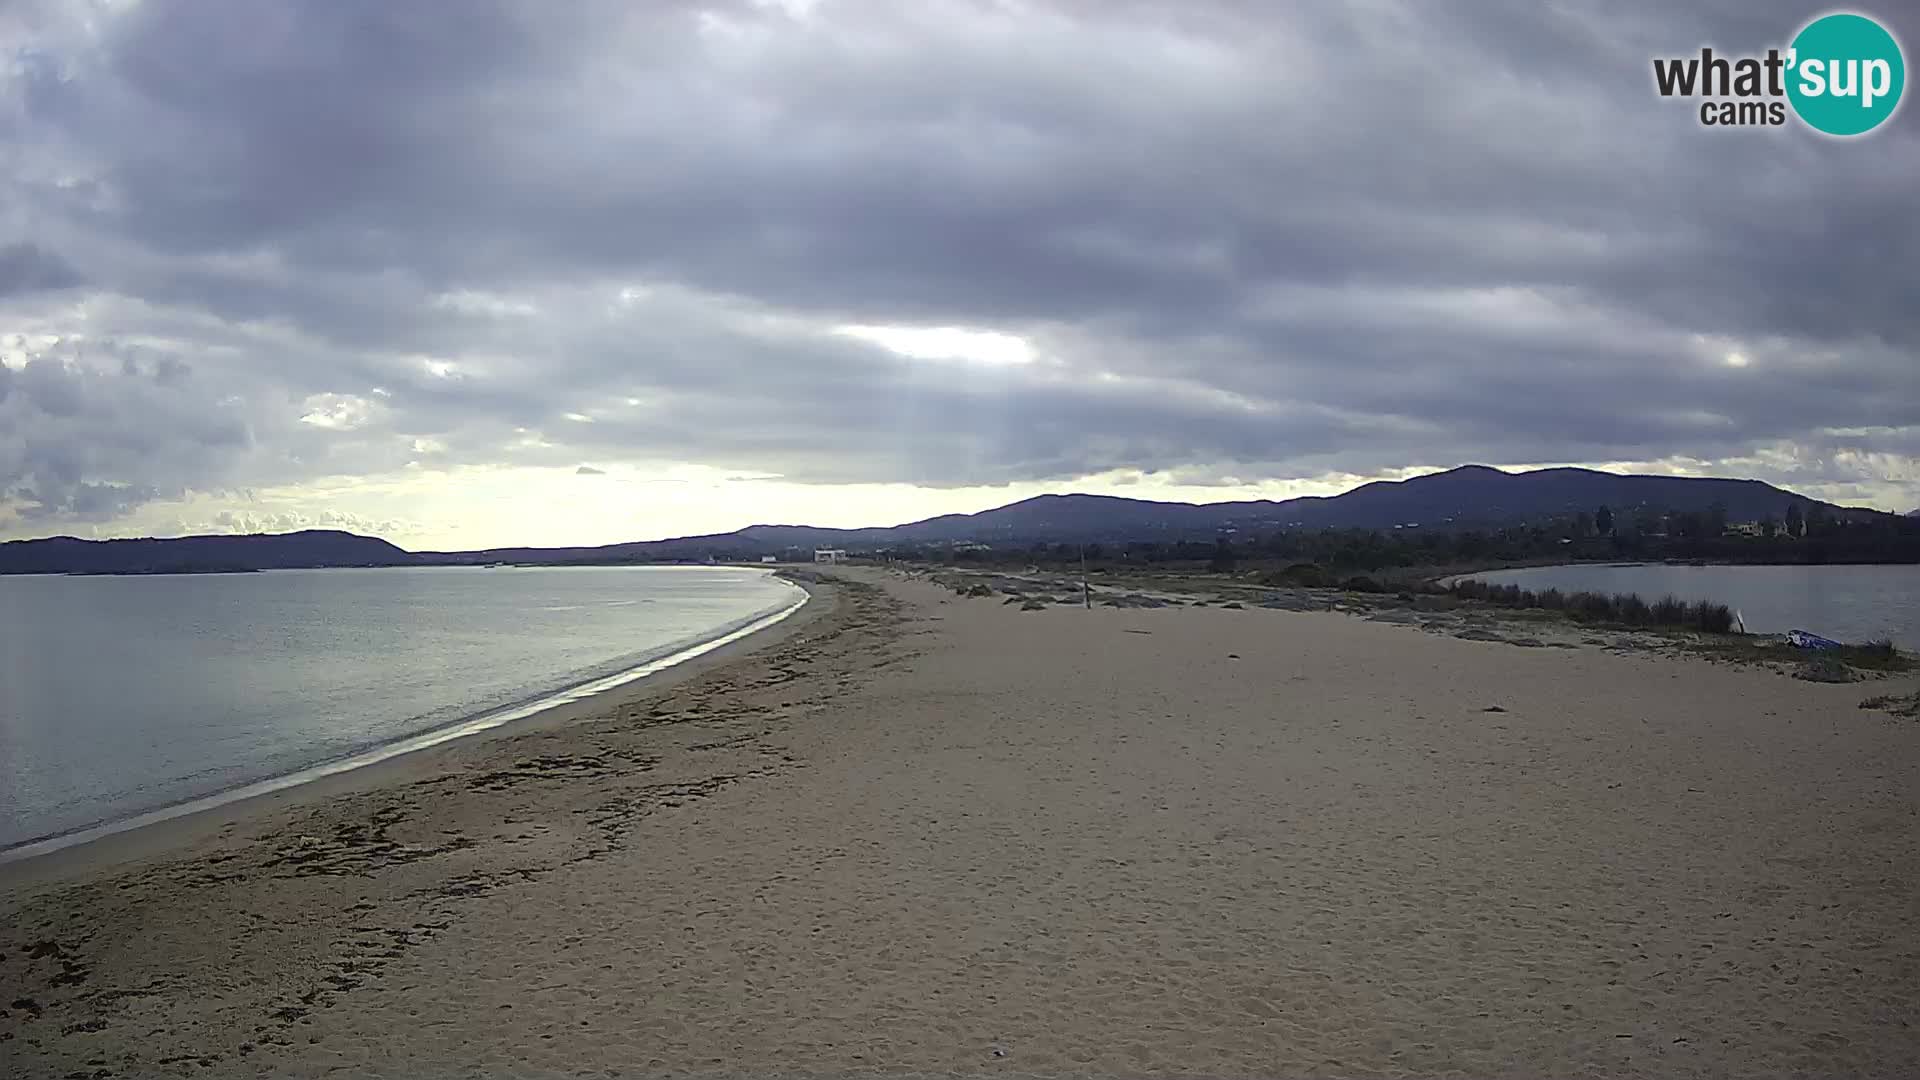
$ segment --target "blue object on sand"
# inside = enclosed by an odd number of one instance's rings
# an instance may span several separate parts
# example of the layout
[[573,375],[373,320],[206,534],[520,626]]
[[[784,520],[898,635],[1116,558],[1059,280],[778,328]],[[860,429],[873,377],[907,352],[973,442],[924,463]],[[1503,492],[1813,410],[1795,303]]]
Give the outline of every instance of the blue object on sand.
[[1803,630],[1795,629],[1789,631],[1787,635],[1788,642],[1795,647],[1813,649],[1832,649],[1840,647],[1840,643]]

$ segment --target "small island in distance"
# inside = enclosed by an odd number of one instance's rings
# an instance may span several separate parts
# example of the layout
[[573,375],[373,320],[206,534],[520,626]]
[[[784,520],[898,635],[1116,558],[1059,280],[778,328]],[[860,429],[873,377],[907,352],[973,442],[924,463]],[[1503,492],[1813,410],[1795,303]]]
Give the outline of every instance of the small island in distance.
[[1081,494],[1043,495],[973,514],[946,515],[896,526],[852,529],[757,524],[733,532],[590,547],[496,549],[413,553],[382,539],[335,530],[309,530],[291,533],[98,540],[58,537],[0,543],[0,574],[139,574],[232,573],[295,568],[461,565],[619,565],[640,563],[809,559],[815,547],[905,558],[1013,559],[1051,546],[1074,545],[1077,551],[1151,562],[1213,560],[1222,553],[1312,560],[1362,568],[1537,561],[1543,558],[1798,563],[1920,563],[1920,518],[1831,504],[1755,480],[1619,474],[1572,468],[1511,472],[1470,465],[1408,479],[1369,483],[1336,496],[1194,504]]
[[262,568],[252,566],[184,563],[180,564],[163,564],[146,567],[123,569],[84,569],[67,571],[66,576],[103,576],[178,575],[186,574],[199,575],[245,574],[263,572]]

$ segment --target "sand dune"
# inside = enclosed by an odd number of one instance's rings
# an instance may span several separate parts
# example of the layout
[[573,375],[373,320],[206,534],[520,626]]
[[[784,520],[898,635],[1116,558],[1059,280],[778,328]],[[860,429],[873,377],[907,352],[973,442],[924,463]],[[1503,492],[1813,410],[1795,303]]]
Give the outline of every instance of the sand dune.
[[744,658],[530,733],[424,754],[370,786],[258,809],[223,832],[124,864],[84,866],[63,881],[23,880],[0,899],[0,1059],[9,1075],[653,1075],[845,1073],[1520,1076],[1920,1075],[1920,724],[1855,708],[1861,697],[1912,684],[1827,686],[1693,661],[1459,640],[1337,614],[1215,609],[1022,608],[852,569],[832,611]]

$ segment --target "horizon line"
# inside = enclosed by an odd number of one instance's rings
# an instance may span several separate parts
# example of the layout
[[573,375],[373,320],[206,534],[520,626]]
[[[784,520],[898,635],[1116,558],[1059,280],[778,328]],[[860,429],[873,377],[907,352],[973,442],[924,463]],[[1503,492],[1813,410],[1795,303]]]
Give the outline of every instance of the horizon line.
[[1293,503],[1330,501],[1376,485],[1396,486],[1417,480],[1477,469],[1515,478],[1552,472],[1574,472],[1628,478],[1724,481],[1761,484],[1795,497],[1843,509],[1910,517],[1901,512],[1831,503],[1752,477],[1619,472],[1583,466],[1558,465],[1512,471],[1498,466],[1470,462],[1398,479],[1378,479],[1365,481],[1332,495],[1306,495],[1280,499],[1224,499],[1206,502],[1142,498],[1080,491],[1044,492],[973,511],[938,514],[888,525],[820,526],[797,523],[756,522],[723,532],[696,533],[598,543],[544,545],[498,544],[473,548],[410,548],[377,533],[364,533],[338,527],[316,525],[279,532],[212,532],[91,538],[65,533],[0,540],[0,547],[65,540],[88,544],[207,539],[287,537],[313,533],[328,533],[380,541],[408,555],[455,555],[510,551],[594,550],[638,544],[655,544],[737,536],[755,529],[805,529],[845,533],[891,530],[943,519],[968,518],[1046,498],[1091,498],[1162,506],[1199,508],[1238,504],[1279,506]]

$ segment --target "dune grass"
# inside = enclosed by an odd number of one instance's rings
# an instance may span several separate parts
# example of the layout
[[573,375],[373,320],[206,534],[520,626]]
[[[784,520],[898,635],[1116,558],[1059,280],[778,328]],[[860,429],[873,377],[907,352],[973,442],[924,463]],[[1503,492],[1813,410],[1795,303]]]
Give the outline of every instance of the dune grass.
[[1884,711],[1903,718],[1920,718],[1920,692],[1903,696],[1891,695],[1879,695],[1867,698],[1861,702],[1859,708]]

